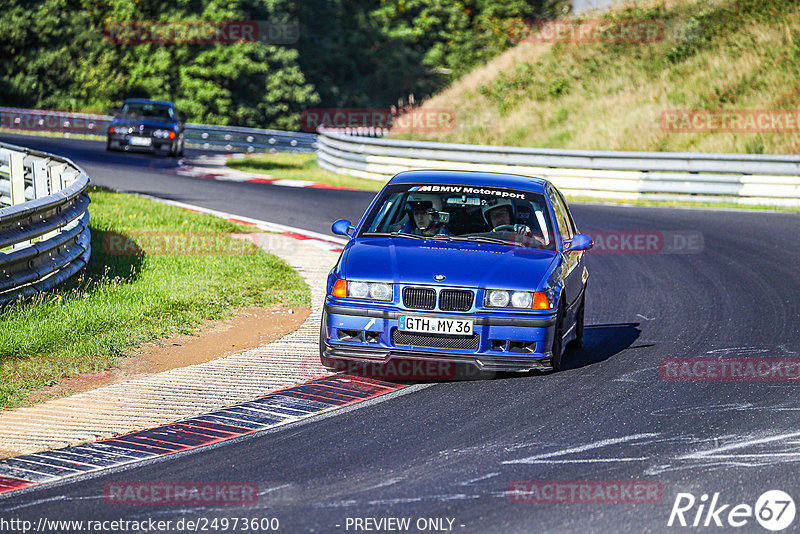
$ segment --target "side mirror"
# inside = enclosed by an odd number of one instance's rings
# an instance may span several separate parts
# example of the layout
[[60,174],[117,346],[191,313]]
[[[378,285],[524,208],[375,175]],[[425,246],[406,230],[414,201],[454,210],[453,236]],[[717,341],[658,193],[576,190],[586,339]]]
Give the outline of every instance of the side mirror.
[[341,219],[334,222],[332,226],[332,232],[335,234],[351,237],[355,231],[355,227],[354,227],[349,220]]
[[565,248],[564,252],[573,251],[579,251],[588,250],[592,248],[594,244],[592,237],[587,234],[576,234]]

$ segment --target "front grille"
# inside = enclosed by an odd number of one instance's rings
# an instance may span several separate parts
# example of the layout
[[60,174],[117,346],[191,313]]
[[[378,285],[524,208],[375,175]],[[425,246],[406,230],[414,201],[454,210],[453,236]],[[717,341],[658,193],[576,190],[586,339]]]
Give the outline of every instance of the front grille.
[[403,291],[403,303],[407,308],[416,309],[431,310],[435,309],[436,303],[436,294],[434,289],[422,288],[406,287]]
[[479,343],[479,335],[475,333],[468,337],[462,336],[452,336],[437,334],[425,334],[406,332],[395,329],[392,333],[392,344],[414,347],[435,348],[476,351]]
[[439,298],[439,309],[445,311],[468,311],[472,306],[474,295],[472,291],[466,290],[448,290],[446,289],[441,291]]

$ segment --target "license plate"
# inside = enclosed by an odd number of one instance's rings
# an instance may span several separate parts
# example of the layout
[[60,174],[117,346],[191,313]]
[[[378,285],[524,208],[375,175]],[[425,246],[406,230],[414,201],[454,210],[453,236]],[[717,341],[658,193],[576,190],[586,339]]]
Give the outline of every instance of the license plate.
[[473,320],[435,317],[413,316],[400,315],[399,320],[399,330],[410,332],[430,333],[450,335],[471,335],[473,332]]
[[129,141],[131,145],[140,146],[150,146],[152,142],[151,138],[147,137],[137,137],[133,136],[135,137],[131,137]]

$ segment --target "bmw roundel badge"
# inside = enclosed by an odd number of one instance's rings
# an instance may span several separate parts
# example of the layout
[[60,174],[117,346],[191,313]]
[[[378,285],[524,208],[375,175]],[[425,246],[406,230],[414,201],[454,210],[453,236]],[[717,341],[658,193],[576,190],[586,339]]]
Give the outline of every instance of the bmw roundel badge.
[[434,278],[435,281],[441,281],[445,280],[445,275],[439,274],[437,275],[435,275]]

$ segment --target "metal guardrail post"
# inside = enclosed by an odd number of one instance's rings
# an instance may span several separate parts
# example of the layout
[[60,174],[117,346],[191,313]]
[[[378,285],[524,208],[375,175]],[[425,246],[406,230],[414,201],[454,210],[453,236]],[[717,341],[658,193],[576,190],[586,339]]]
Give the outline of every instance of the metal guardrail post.
[[62,174],[66,168],[66,165],[61,163],[51,163],[48,168],[49,179],[49,183],[50,191],[58,191],[64,188],[65,184],[63,183]]
[[12,206],[25,203],[24,162],[22,153],[13,152],[9,154],[9,166],[10,190],[10,203]]
[[33,177],[34,198],[41,198],[48,195],[50,191],[50,183],[47,167],[47,159],[30,156],[29,160],[32,170]]

